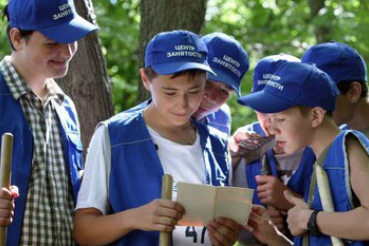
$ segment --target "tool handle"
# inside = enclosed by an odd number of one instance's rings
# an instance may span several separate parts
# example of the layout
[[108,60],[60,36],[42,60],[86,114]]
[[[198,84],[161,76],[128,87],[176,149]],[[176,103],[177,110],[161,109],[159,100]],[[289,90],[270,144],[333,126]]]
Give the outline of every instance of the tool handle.
[[[173,180],[172,176],[168,174],[164,174],[162,180],[162,191],[161,189],[162,195],[162,199],[172,200],[172,190]],[[160,232],[159,242],[159,246],[170,246],[171,244],[171,232],[162,232],[164,231]]]
[[[1,188],[7,188],[7,190],[10,186],[11,176],[12,152],[13,148],[13,135],[10,133],[5,133],[2,135],[1,150],[1,157],[0,162],[1,160],[0,169],[1,167],[0,174],[0,184]],[[6,235],[7,227],[5,226],[0,226],[0,246],[5,246],[6,244]]]

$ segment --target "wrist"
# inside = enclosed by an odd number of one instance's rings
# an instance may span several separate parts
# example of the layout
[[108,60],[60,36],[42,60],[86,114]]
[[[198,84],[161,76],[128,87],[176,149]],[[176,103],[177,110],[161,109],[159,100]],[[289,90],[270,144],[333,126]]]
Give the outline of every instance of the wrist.
[[307,229],[310,234],[314,236],[317,236],[321,234],[320,230],[317,224],[317,216],[320,211],[316,210],[314,210],[311,214],[308,221],[307,225]]

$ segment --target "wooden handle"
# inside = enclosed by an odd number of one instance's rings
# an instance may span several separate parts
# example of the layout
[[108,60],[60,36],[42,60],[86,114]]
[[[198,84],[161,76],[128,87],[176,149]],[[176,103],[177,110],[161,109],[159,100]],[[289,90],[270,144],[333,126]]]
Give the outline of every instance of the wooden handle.
[[[168,174],[164,174],[162,180],[162,191],[161,189],[162,195],[162,199],[172,200],[172,188],[173,180],[172,176]],[[171,244],[171,232],[160,232],[159,245],[160,246],[170,246]]]
[[[0,184],[1,188],[9,188],[10,184],[11,176],[12,152],[13,148],[13,135],[9,133],[5,133],[2,137],[1,150],[1,164],[0,169],[1,167],[0,174]],[[5,226],[0,226],[0,246],[5,246],[6,244],[6,231],[7,227]]]

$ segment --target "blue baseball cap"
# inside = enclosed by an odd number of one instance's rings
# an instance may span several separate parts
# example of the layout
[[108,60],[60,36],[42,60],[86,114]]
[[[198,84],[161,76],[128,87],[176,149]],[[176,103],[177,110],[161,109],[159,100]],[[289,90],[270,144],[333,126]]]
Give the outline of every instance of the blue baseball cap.
[[253,81],[253,86],[251,92],[252,93],[260,91],[264,88],[266,84],[276,71],[281,65],[288,61],[300,62],[300,59],[294,56],[282,53],[279,53],[281,54],[267,56],[259,60],[254,70]]
[[80,39],[92,31],[98,30],[98,27],[79,16],[76,11],[74,5],[73,0],[10,0],[8,6],[9,19],[10,23],[10,27],[15,27],[23,30],[38,31],[48,38],[59,43],[72,43]]
[[295,106],[321,107],[328,111],[335,111],[336,97],[340,94],[332,78],[314,65],[305,63],[295,62],[286,62],[279,67],[279,68],[270,78],[263,90],[238,98],[237,100],[240,104],[248,106],[260,113],[276,113],[284,111]]
[[145,68],[151,66],[156,73],[163,75],[168,75],[192,69],[196,69],[214,73],[212,69],[209,66],[207,60],[208,51],[205,43],[198,35],[186,30],[173,30],[175,31],[163,32],[158,34],[151,39],[146,48],[145,55]]
[[360,81],[367,81],[367,71],[365,62],[363,58],[359,54],[356,50],[345,44],[339,42],[334,41],[318,44],[309,48],[303,55],[300,62],[312,63],[332,77],[336,84],[341,82]]
[[223,83],[229,85],[239,96],[241,95],[240,88],[241,83],[243,77],[249,68],[249,60],[247,52],[243,48],[239,42],[234,38],[223,33],[212,33],[202,37],[206,44],[208,49],[208,62],[210,66],[216,74],[209,74],[208,78],[211,80]]

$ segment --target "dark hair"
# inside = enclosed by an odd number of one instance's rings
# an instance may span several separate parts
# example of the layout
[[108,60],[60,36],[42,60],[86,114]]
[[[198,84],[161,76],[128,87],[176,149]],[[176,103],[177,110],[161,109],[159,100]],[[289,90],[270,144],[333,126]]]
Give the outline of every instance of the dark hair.
[[[191,70],[187,70],[172,74],[171,78],[175,78],[184,75],[186,75],[192,78],[196,77],[196,76],[204,74],[205,76],[207,73],[207,72],[202,70],[196,69],[189,69]],[[151,66],[145,69],[145,75],[149,78],[147,79],[151,80],[157,77],[159,74],[155,72],[153,68]]]
[[361,86],[361,92],[360,97],[362,98],[366,98],[368,94],[368,87],[366,83],[366,81],[360,81],[357,80],[353,81],[341,81],[337,84],[337,88],[338,88],[341,94],[345,95],[350,89],[353,82],[358,82]]
[[[32,30],[22,30],[18,28],[21,38],[25,38],[26,40],[27,41],[34,31]],[[8,9],[8,5],[6,5],[2,11],[2,20],[4,21],[6,18],[9,23],[10,19]],[[7,33],[8,41],[13,51],[14,50],[15,52],[15,49],[11,41],[10,36],[10,30],[12,29],[10,25],[11,24],[8,24],[7,29]]]

